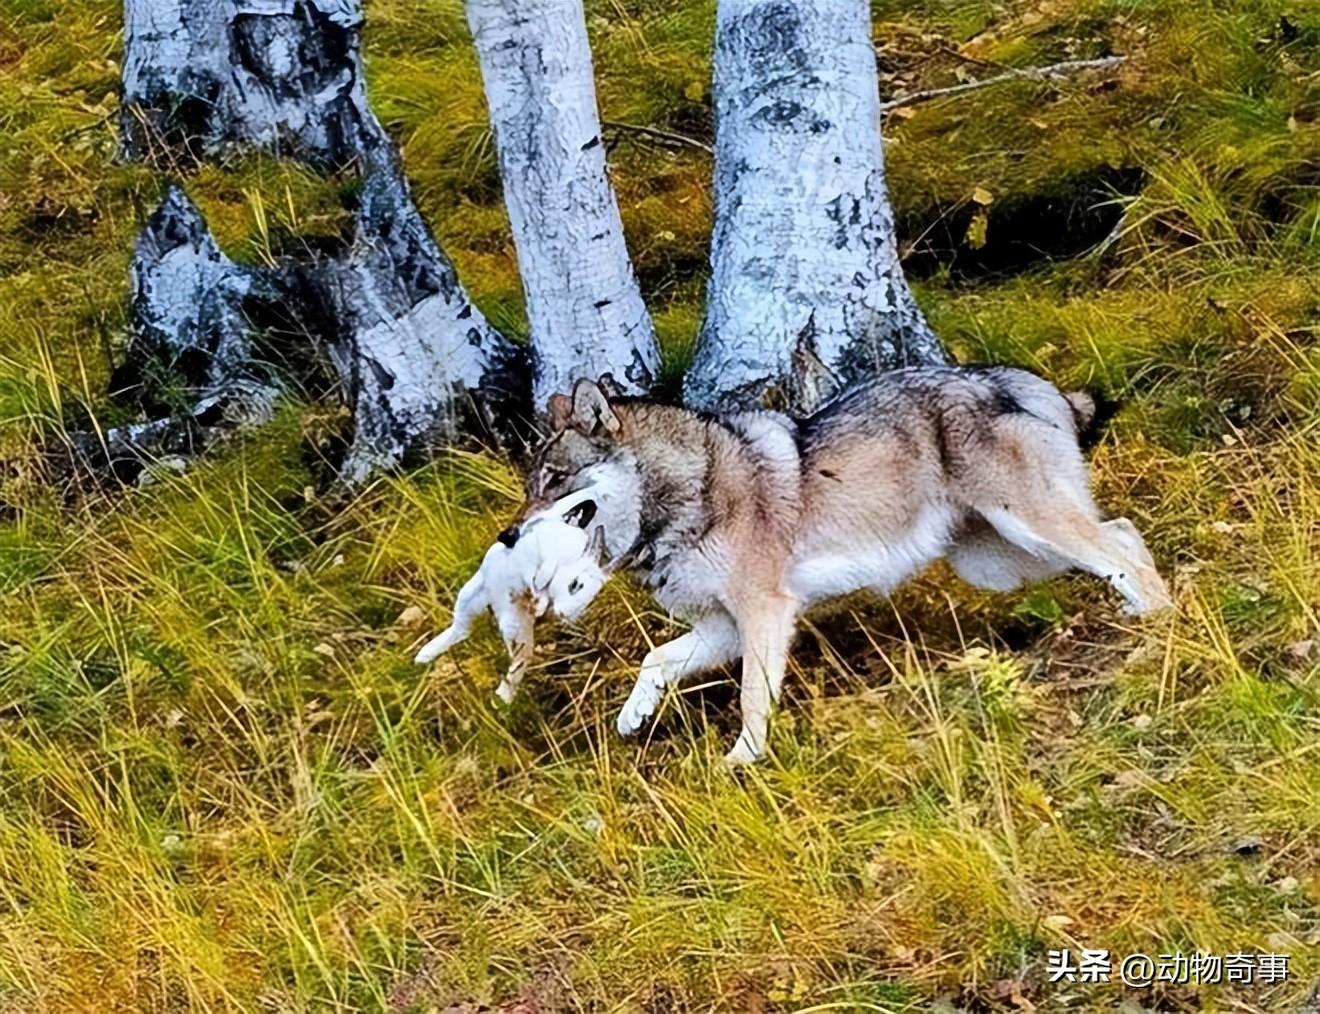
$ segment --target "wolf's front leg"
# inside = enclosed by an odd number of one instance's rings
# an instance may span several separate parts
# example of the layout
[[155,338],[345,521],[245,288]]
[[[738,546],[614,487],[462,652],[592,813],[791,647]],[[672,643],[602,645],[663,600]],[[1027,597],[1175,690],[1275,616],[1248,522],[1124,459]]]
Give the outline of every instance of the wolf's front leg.
[[415,656],[415,663],[421,665],[429,663],[468,636],[474,621],[486,608],[488,604],[482,575],[480,570],[463,585],[456,600],[450,626],[422,647]]
[[501,602],[497,611],[497,621],[510,658],[509,666],[506,675],[496,689],[496,695],[507,704],[511,704],[526,673],[534,652],[534,631],[535,617],[531,601],[528,597],[520,595],[511,597]]
[[738,617],[743,656],[742,680],[740,694],[742,729],[734,746],[725,757],[726,765],[737,766],[754,762],[763,756],[767,745],[770,713],[780,694],[799,605],[792,597],[778,592],[749,602]]
[[740,648],[737,627],[728,613],[718,612],[700,617],[689,632],[652,650],[646,655],[633,688],[617,720],[617,729],[622,736],[632,735],[652,716],[667,687],[736,658]]

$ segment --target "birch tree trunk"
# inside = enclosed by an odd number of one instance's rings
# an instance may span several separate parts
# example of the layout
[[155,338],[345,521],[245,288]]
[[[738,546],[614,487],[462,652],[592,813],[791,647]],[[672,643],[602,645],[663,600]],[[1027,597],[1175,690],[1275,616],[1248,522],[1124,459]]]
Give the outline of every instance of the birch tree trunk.
[[198,453],[225,426],[268,419],[278,392],[271,376],[252,359],[245,307],[253,300],[274,298],[260,272],[234,264],[216,245],[200,212],[178,185],[171,185],[137,240],[131,264],[130,334],[126,361],[115,373],[110,382],[113,395],[142,409],[145,420],[114,428],[74,435],[70,442],[79,462],[93,473],[108,470],[122,480],[133,479],[153,458]]
[[450,443],[464,432],[507,436],[507,423],[526,418],[529,382],[526,354],[491,327],[464,290],[450,261],[440,250],[399,177],[380,168],[365,179],[352,250],[346,260],[325,265],[323,272],[337,328],[331,347],[333,361],[350,395],[354,414],[354,439],[340,476],[351,485],[362,480],[375,468],[396,466],[414,449]]
[[361,0],[125,0],[125,15],[121,141],[125,157],[158,161],[182,147],[197,159],[233,144],[247,144],[330,168],[391,148],[366,99],[360,52]]
[[[275,377],[271,365],[252,362],[253,337],[276,322],[279,344],[299,340],[306,346],[281,357],[286,372],[318,361],[338,373],[340,393],[352,412],[352,431],[340,478],[354,484],[376,467],[393,467],[415,451],[476,431],[483,436],[506,437],[527,414],[526,354],[489,326],[472,302],[412,201],[396,150],[367,103],[362,76],[360,0],[126,0],[122,151],[128,157],[173,164],[180,153],[200,157],[236,145],[256,146],[328,169],[350,167],[364,175],[353,242],[345,255],[286,261],[273,270],[239,268],[220,253],[195,207],[174,186],[142,235],[134,263],[135,297],[125,376],[137,377],[148,416],[171,407],[177,426],[149,417],[150,427],[118,431],[119,443],[145,457],[191,418],[217,419],[216,398],[243,377]],[[156,392],[172,389],[174,405],[161,406]],[[291,376],[291,386],[304,386],[305,377]]]
[[628,393],[644,393],[652,383],[660,360],[655,335],[627,253],[616,198],[608,178],[596,102],[591,58],[581,0],[467,0],[467,16],[479,58],[499,154],[504,193],[513,229],[530,323],[534,369],[534,408],[543,412],[551,394],[569,389],[574,379],[610,373]]
[[799,414],[809,413],[839,388],[871,373],[907,364],[945,361],[944,352],[915,303],[901,269],[885,182],[878,86],[868,0],[718,0],[713,93],[716,117],[715,220],[707,310],[694,362],[686,379],[685,398],[692,407],[725,410],[769,403]]

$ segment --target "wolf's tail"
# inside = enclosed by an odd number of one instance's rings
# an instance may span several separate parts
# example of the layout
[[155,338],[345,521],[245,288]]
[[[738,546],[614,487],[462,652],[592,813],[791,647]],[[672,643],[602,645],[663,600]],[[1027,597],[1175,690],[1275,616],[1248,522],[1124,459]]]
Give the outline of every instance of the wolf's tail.
[[1062,393],[1071,410],[1079,442],[1083,449],[1089,448],[1098,442],[1108,422],[1117,412],[1120,406],[1119,401],[1106,397],[1102,392],[1080,390]]

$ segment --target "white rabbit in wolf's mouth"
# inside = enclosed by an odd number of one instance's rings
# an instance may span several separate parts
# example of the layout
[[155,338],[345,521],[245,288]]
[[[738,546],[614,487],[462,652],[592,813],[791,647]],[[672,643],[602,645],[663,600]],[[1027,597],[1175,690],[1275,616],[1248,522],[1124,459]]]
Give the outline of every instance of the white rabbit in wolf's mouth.
[[487,552],[479,569],[465,584],[456,599],[451,626],[423,646],[415,657],[416,664],[427,664],[469,636],[473,622],[488,608],[494,615],[511,658],[508,672],[496,691],[501,700],[511,703],[534,652],[534,621],[548,612],[569,621],[580,615],[603,587],[611,569],[601,565],[605,536],[603,525],[592,525],[598,510],[590,488],[568,495],[519,525],[505,530]]

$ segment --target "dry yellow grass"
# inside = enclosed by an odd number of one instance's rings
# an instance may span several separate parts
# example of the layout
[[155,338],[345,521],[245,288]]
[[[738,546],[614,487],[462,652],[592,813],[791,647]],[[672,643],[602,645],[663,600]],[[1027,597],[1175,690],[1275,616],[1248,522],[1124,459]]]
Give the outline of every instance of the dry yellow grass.
[[[517,500],[517,476],[491,457],[454,452],[332,507],[310,492],[300,449],[323,415],[297,405],[180,475],[165,469],[147,487],[66,503],[21,468],[32,434],[111,415],[100,394],[123,329],[128,248],[159,181],[112,161],[118,7],[99,1],[0,0],[0,456],[19,468],[4,478],[0,527],[0,1010],[704,1010],[1133,1009],[1295,1010],[1320,979],[1320,566],[1320,185],[1320,16],[1303,3],[1205,0],[877,3],[877,34],[894,87],[946,84],[974,60],[1022,65],[1117,49],[1134,54],[1114,87],[1010,85],[923,107],[890,123],[891,186],[904,221],[921,225],[987,189],[1001,206],[1107,164],[1142,169],[1147,179],[1108,250],[987,279],[934,272],[919,288],[936,328],[964,358],[1015,362],[1122,397],[1126,405],[1094,459],[1101,504],[1138,522],[1177,591],[1174,617],[1134,625],[1095,581],[1065,578],[1021,596],[983,596],[936,571],[886,603],[853,599],[814,618],[800,640],[768,762],[734,781],[718,761],[731,736],[733,682],[723,673],[671,699],[643,742],[621,743],[610,725],[647,645],[673,632],[641,594],[614,584],[577,629],[547,634],[541,665],[512,710],[490,700],[502,659],[489,632],[424,674],[410,666],[409,646],[447,616],[445,604]],[[477,77],[455,3],[370,0],[370,87],[439,235],[491,319],[516,331],[524,318]],[[710,211],[705,156],[620,138],[611,153],[629,235],[675,376],[698,324]],[[606,119],[706,132],[710,4],[593,4],[590,20]],[[339,185],[264,158],[204,169],[188,182],[228,251],[248,261],[273,255],[282,235],[339,228]],[[1283,985],[1141,990],[1045,981],[1047,948],[1291,953],[1293,974]]]

